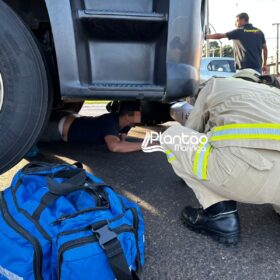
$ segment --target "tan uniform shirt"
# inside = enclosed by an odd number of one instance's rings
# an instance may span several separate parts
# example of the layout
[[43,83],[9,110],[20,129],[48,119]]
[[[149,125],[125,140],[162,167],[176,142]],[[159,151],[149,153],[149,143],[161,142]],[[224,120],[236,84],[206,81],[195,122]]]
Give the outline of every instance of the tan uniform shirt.
[[[190,115],[186,123],[186,126],[200,132],[206,133],[210,140],[212,134],[211,129],[217,126],[222,126],[228,124],[249,123],[267,123],[280,124],[280,90],[266,85],[235,78],[212,78],[200,92],[193,110]],[[235,146],[254,148],[259,148],[273,150],[280,150],[280,141],[262,140],[243,140],[218,141],[211,143],[214,147]]]

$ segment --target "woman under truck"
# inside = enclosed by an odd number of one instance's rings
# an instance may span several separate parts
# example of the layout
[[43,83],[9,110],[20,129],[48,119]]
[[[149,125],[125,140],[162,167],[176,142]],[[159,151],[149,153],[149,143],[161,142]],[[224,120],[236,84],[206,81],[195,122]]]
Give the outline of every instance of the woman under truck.
[[123,152],[121,153],[137,151],[141,150],[141,142],[130,142],[126,141],[126,137],[131,127],[132,127],[141,122],[141,118],[140,105],[135,102],[124,101],[119,103],[119,107],[114,105],[117,103],[112,103],[114,106],[107,106],[108,113],[96,117],[86,116],[81,116],[67,111],[64,116],[57,121],[49,123],[40,140],[40,141],[44,142],[57,141],[62,140],[69,143],[89,143],[95,145],[100,145],[105,144],[111,152]]

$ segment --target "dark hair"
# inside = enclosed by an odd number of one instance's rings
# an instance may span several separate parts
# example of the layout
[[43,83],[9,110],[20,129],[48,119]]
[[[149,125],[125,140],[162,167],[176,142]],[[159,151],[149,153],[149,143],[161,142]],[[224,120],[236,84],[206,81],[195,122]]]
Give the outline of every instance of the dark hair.
[[240,19],[243,19],[247,22],[249,22],[249,17],[247,13],[241,13],[236,16],[237,17]]
[[138,101],[122,101],[124,102],[120,102],[119,113],[121,115],[129,114],[127,115],[131,116],[133,115],[135,111],[140,111],[140,102]]
[[273,74],[269,75],[263,75],[259,76],[260,81],[258,82],[261,83],[280,89],[280,75],[276,74]]
[[118,114],[123,115],[127,114],[132,116],[133,115],[135,111],[140,111],[140,102],[138,101],[113,101],[109,103],[108,103],[106,107],[107,111],[111,113],[120,113]]
[[120,102],[118,101],[113,101],[109,102],[106,106],[107,111],[111,113],[115,113],[118,112],[120,106]]

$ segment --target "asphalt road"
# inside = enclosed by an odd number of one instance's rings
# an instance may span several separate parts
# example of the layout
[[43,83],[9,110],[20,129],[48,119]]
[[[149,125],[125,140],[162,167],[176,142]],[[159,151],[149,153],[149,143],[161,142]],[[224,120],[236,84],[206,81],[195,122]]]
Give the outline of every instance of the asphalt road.
[[[189,280],[240,279],[244,280],[251,279],[257,280],[280,279],[280,219],[273,211],[269,205],[248,205],[242,204],[238,205],[242,229],[242,240],[238,245],[229,247],[217,243],[206,236],[194,233],[185,228],[181,223],[179,218],[181,209],[186,205],[198,205],[197,201],[192,192],[174,173],[163,154],[158,153],[146,154],[141,152],[126,154],[119,154],[109,153],[105,147],[93,147],[89,145],[73,145],[62,143],[52,143],[41,146],[41,154],[37,159],[52,162],[66,162],[71,163],[77,161],[83,162],[87,170],[102,178],[115,189],[129,198],[139,203],[143,211],[146,228],[146,262],[140,279],[167,280]],[[27,162],[23,160],[19,165],[0,177],[0,186],[7,186],[15,171]],[[145,133],[145,129],[136,129],[133,135],[141,138]]]

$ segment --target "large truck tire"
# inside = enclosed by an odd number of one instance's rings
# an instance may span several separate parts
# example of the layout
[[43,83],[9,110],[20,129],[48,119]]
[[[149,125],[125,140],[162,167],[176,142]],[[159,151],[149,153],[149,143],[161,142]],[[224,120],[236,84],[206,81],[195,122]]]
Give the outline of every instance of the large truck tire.
[[48,81],[45,66],[37,44],[30,31],[15,12],[2,1],[0,1],[0,99],[0,175],[21,160],[37,140],[41,131],[47,116],[49,95],[48,90]]

